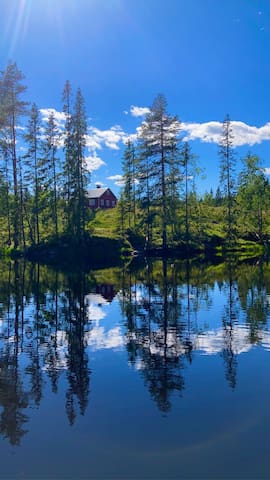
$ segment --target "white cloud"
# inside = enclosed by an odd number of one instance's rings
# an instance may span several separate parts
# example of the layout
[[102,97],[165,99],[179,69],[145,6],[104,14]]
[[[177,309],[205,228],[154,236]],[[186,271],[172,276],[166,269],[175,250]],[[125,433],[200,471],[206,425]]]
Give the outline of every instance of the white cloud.
[[[258,144],[266,140],[270,140],[270,121],[261,127],[252,126],[240,121],[231,121],[231,124],[234,138],[233,140],[234,146],[253,145]],[[219,143],[222,131],[222,122],[211,121],[210,122],[200,123],[182,123],[182,130],[188,133],[183,140],[185,141],[194,140],[200,140],[207,143]]]
[[94,153],[92,156],[89,156],[85,157],[86,166],[87,170],[91,172],[97,170],[101,167],[107,164],[99,157]]
[[123,176],[119,174],[118,174],[111,176],[107,177],[108,180],[110,180],[114,181],[117,186],[123,186],[124,184],[123,180]]
[[58,111],[53,108],[47,108],[45,109],[40,109],[41,116],[43,121],[47,122],[51,114],[54,114],[55,122],[58,128],[63,128],[64,125],[66,120],[66,116],[64,112],[62,112]]
[[219,143],[222,130],[222,124],[219,122],[210,121],[212,122],[200,123],[182,123],[182,128],[187,134],[183,140],[185,141],[194,140],[198,139],[204,142],[210,143],[214,142],[215,143]]
[[147,107],[140,107],[132,105],[130,108],[130,112],[133,117],[138,117],[146,115],[151,110]]
[[137,127],[136,132],[137,133],[131,134],[127,134],[125,138],[124,137],[123,142],[126,146],[129,141],[132,143],[136,143],[136,142],[138,139],[138,132],[140,129],[140,127]]
[[265,167],[267,168],[262,169],[265,174],[266,175],[270,175],[270,167]]
[[87,138],[87,144],[88,148],[101,149],[104,145],[108,148],[115,150],[120,150],[119,144],[124,142],[127,136],[127,135],[124,131],[120,125],[116,125],[106,130],[101,130],[93,126],[89,127],[89,132]]
[[101,143],[94,135],[91,135],[87,134],[86,137],[86,146],[89,150],[90,151],[95,152],[93,151],[99,150],[102,148]]

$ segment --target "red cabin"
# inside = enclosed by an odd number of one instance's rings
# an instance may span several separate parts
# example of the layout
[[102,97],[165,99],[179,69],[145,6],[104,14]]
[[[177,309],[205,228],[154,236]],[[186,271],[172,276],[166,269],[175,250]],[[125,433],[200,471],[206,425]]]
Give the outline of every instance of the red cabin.
[[87,205],[92,209],[102,208],[101,209],[113,208],[115,207],[117,203],[117,199],[116,197],[110,189],[111,188],[104,188],[98,187],[96,188],[88,191],[88,193],[87,198],[88,196]]

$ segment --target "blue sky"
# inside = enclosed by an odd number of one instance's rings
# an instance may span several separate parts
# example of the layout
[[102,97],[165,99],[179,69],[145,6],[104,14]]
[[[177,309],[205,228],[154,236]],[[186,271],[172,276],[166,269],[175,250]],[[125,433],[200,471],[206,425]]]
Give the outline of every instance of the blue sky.
[[69,78],[74,90],[80,87],[85,99],[90,128],[87,154],[92,172],[92,184],[98,181],[115,189],[115,176],[120,175],[123,142],[129,134],[134,134],[143,119],[141,108],[148,107],[159,92],[164,93],[168,101],[168,110],[183,122],[183,136],[190,140],[192,149],[205,173],[205,180],[199,183],[201,191],[217,187],[219,171],[218,146],[220,123],[228,112],[233,122],[237,155],[240,160],[249,150],[259,155],[265,168],[270,167],[270,57],[270,0],[22,0],[0,0],[0,69],[4,69],[9,60],[15,61],[24,74],[27,88],[25,99],[38,104],[45,116],[48,108],[56,109],[61,120],[61,96],[65,81]]

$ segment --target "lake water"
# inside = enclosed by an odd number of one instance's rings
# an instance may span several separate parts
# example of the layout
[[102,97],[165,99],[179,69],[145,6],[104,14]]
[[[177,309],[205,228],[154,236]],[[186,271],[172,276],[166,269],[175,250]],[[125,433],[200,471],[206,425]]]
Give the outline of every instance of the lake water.
[[199,261],[176,261],[163,262],[158,260],[152,263],[143,262],[123,268],[84,272],[58,272],[36,264],[2,262],[0,284],[0,478],[127,479],[220,479],[251,479],[270,478],[270,266],[260,261],[207,264]]

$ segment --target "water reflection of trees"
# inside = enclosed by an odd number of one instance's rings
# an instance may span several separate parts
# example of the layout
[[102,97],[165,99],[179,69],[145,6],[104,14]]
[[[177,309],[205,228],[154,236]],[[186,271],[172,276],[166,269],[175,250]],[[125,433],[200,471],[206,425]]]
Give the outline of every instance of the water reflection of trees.
[[85,309],[85,297],[92,280],[84,273],[68,276],[48,270],[47,268],[15,261],[14,263],[3,264],[0,288],[1,323],[0,342],[0,431],[13,444],[19,444],[21,438],[26,432],[24,426],[28,420],[25,409],[32,405],[38,407],[42,399],[45,377],[50,380],[53,394],[57,392],[60,375],[65,376],[68,383],[66,395],[66,412],[70,423],[72,424],[78,412],[83,415],[88,404],[90,372],[84,339],[84,332],[87,321]]
[[[270,270],[266,263],[240,264],[232,262],[214,265],[193,261],[157,261],[144,263],[144,267],[101,271],[94,274],[82,272],[64,274],[36,264],[27,264],[19,261],[2,263],[2,272],[0,280],[0,433],[14,445],[19,444],[27,429],[29,407],[38,407],[42,401],[45,385],[49,385],[53,394],[58,392],[61,379],[61,388],[65,387],[65,410],[71,426],[78,415],[84,415],[88,404],[90,388],[90,368],[87,344],[96,326],[88,310],[92,295],[109,303],[117,291],[125,323],[125,333],[120,340],[126,347],[130,364],[139,371],[152,398],[162,412],[169,412],[174,394],[183,395],[189,367],[201,352],[220,355],[224,361],[225,377],[231,388],[236,388],[238,354],[254,345],[267,344],[270,348],[270,338],[268,334]],[[207,313],[214,307],[217,291],[222,295],[223,305],[216,312],[217,319],[214,327],[209,323]],[[105,334],[101,328],[98,333]],[[100,296],[105,292],[106,298]]]
[[231,388],[234,389],[236,385],[237,373],[237,356],[234,350],[234,341],[235,327],[238,321],[239,310],[237,282],[233,279],[233,267],[230,260],[229,261],[226,270],[226,274],[227,278],[224,282],[221,288],[224,293],[225,302],[222,314],[223,337],[224,339],[222,351],[222,356],[224,360],[225,368],[225,376]]
[[202,303],[210,305],[209,287],[205,289],[205,285],[198,285],[197,281],[190,282],[190,264],[188,259],[184,266],[176,263],[167,263],[165,260],[161,262],[147,263],[144,277],[140,272],[130,273],[123,278],[125,282],[122,286],[121,295],[121,307],[126,318],[127,336],[127,347],[129,362],[141,371],[146,385],[152,397],[156,402],[160,410],[165,412],[171,409],[170,397],[176,392],[181,394],[185,386],[183,371],[192,360],[193,343],[192,337],[196,328],[196,313]]
[[[266,292],[270,285],[269,268],[264,264],[240,264],[231,260],[227,263],[212,265],[187,261],[183,262],[164,262],[146,263],[144,276],[141,270],[130,271],[123,278],[121,293],[121,308],[126,319],[127,337],[126,346],[130,363],[139,370],[152,397],[162,411],[168,411],[171,406],[170,398],[176,392],[181,394],[185,387],[185,378],[187,367],[193,360],[195,354],[205,347],[210,354],[220,354],[224,362],[226,380],[232,389],[236,388],[237,376],[237,356],[241,351],[249,349],[252,343],[260,344],[262,335],[266,335],[265,328],[269,311],[269,297]],[[223,306],[215,314],[220,315],[217,328],[211,330],[211,326],[197,321],[201,310],[210,311],[216,290],[223,294]]]

